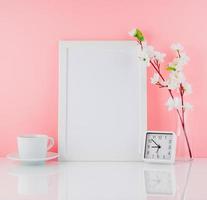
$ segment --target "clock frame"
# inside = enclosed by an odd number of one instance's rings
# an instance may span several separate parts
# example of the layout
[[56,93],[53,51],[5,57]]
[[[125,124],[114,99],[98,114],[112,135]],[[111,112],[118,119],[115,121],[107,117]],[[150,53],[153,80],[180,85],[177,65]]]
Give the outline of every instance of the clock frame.
[[[143,154],[143,159],[145,162],[160,163],[174,163],[175,159],[176,151],[176,134],[174,132],[168,131],[147,131],[145,135],[144,147]],[[149,146],[148,142],[148,137],[149,135],[160,136],[160,135],[164,136],[168,136],[171,135],[171,142],[170,147],[171,145],[170,154],[171,154],[170,158],[166,159],[159,157],[161,158],[147,158],[146,155],[147,147]],[[158,150],[162,148],[162,147],[159,143],[159,142],[160,141],[154,142],[158,144],[154,144],[157,145]],[[152,148],[151,146],[151,150],[152,152]]]

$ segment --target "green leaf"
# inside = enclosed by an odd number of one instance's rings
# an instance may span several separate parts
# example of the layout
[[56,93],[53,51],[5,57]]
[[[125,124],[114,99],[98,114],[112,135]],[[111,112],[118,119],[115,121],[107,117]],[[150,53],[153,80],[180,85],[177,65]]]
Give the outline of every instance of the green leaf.
[[166,69],[169,71],[176,71],[176,68],[173,66],[168,66]]
[[144,41],[144,36],[142,32],[138,29],[136,29],[136,35],[135,35],[139,41]]

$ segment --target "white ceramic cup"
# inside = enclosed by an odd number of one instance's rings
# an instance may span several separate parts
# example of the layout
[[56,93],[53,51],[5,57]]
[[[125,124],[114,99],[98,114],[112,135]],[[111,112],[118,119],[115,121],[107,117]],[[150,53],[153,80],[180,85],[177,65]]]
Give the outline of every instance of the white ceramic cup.
[[26,135],[18,136],[17,141],[19,157],[22,159],[38,159],[45,158],[47,154],[47,151],[53,147],[54,145],[54,140],[53,138],[46,135],[39,135],[33,134],[35,135]]

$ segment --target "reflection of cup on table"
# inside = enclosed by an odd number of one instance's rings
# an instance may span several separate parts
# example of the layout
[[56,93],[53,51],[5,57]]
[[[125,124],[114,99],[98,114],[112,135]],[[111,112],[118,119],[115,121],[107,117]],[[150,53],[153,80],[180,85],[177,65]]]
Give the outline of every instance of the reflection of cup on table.
[[17,165],[12,167],[9,171],[9,175],[16,176],[18,179],[17,190],[18,194],[25,195],[43,195],[48,194],[50,187],[54,184],[49,184],[54,181],[55,183],[55,179],[53,179],[57,173],[57,169],[59,168],[55,165],[41,165],[35,166],[21,165]]
[[38,176],[32,175],[26,176],[28,175],[23,175],[19,177],[18,184],[18,192],[19,194],[28,195],[32,195],[47,194],[48,192],[49,185],[48,182],[48,178],[45,176]]
[[43,135],[35,134],[33,135],[23,135],[18,137],[17,140],[18,149],[19,157],[22,159],[32,159],[45,158],[47,154],[47,151],[52,148],[54,144],[54,140],[53,138],[46,135]]

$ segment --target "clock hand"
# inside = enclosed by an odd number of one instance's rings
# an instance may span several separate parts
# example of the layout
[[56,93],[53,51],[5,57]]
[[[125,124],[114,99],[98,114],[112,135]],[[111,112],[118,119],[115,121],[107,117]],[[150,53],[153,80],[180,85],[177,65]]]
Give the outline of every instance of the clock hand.
[[159,145],[152,139],[151,139],[157,146],[161,146]]
[[157,147],[157,151],[155,152],[159,153],[158,152],[161,147],[160,145]]
[[152,146],[152,148],[159,148],[159,146]]

